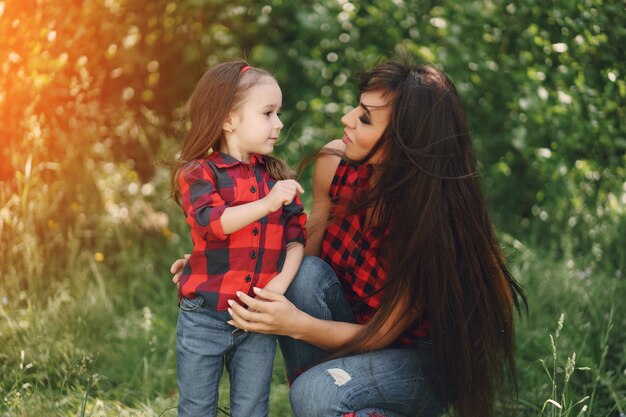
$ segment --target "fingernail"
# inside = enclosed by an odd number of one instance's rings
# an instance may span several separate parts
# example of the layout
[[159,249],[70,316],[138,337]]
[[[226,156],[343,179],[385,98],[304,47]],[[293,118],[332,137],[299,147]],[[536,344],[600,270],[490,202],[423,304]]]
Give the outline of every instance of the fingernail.
[[239,297],[240,298],[242,293],[240,292],[242,291],[237,291],[236,293],[237,297]]
[[229,320],[228,322],[227,320],[227,324],[232,325],[230,326],[234,326],[234,322],[233,320]]
[[257,287],[253,287],[253,291],[256,293],[258,293],[262,290],[261,289]]
[[231,316],[233,315],[233,312],[231,308],[228,308],[228,311]]
[[228,302],[227,303],[231,306],[234,304],[234,300],[230,299],[226,301]]

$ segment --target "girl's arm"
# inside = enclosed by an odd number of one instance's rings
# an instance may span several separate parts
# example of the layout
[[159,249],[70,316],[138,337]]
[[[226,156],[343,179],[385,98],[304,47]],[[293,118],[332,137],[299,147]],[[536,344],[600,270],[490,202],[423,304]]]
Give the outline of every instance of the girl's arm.
[[[317,158],[314,168],[313,179],[313,202],[309,218],[307,224],[307,244],[304,251],[305,255],[319,256],[321,251],[322,244],[328,216],[330,212],[331,204],[329,193],[330,188],[333,177],[341,159],[338,155],[330,154],[323,154]],[[333,140],[323,148],[341,152],[345,151],[345,146],[341,140]]]
[[226,208],[221,215],[220,220],[223,232],[226,235],[233,233],[279,209],[284,205],[289,204],[294,200],[297,192],[305,192],[299,183],[294,180],[282,180],[276,182],[268,194],[262,199],[233,207]]
[[303,256],[303,244],[299,242],[292,242],[287,245],[285,261],[281,272],[276,275],[264,288],[278,294],[284,294],[294,277],[301,263]]
[[201,163],[193,163],[180,172],[179,179],[182,206],[188,223],[192,229],[207,240],[225,240],[229,234],[233,233],[290,203],[296,198],[297,192],[303,192],[302,186],[294,180],[285,180],[277,181],[267,195],[259,200],[233,207],[229,206],[229,202],[225,201],[217,190],[217,185],[213,172]]
[[[294,200],[299,201],[296,192],[303,192],[302,186],[293,180],[277,181],[265,198],[253,202],[233,207],[229,207],[216,190],[214,179],[204,170],[200,164],[197,164],[179,176],[179,183],[181,184],[182,204],[189,225],[197,230],[205,239],[224,240],[226,236],[240,229],[278,209],[284,204],[289,204]],[[185,255],[185,259],[178,259],[171,266],[170,271],[174,274],[172,281],[178,285],[180,276],[189,256]],[[192,186],[196,195],[200,195],[200,198],[192,198]]]

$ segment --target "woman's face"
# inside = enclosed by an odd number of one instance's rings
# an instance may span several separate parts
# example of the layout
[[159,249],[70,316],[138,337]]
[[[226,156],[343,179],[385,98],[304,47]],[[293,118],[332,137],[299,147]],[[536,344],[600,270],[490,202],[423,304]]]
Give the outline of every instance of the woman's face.
[[[390,122],[392,109],[390,96],[385,97],[382,90],[375,90],[361,93],[359,105],[351,111],[344,115],[341,120],[345,127],[344,134],[342,140],[346,146],[345,155],[352,160],[361,160],[371,151],[381,137]],[[380,163],[384,149],[380,149],[368,162],[372,164]]]

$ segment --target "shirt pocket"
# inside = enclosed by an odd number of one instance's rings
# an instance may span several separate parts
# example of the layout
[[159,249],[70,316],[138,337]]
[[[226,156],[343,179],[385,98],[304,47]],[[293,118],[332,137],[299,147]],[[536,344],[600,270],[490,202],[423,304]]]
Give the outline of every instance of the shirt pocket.
[[229,205],[234,202],[236,197],[235,182],[231,177],[228,176],[218,177],[217,184],[217,190],[220,196],[225,203]]

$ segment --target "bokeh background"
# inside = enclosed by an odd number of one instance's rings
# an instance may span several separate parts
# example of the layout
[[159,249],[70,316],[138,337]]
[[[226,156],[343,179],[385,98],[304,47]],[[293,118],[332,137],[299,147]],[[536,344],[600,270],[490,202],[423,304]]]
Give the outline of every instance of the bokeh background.
[[[406,50],[419,61],[433,63],[451,75],[465,102],[490,206],[512,269],[529,295],[530,313],[518,323],[518,396],[512,399],[520,416],[623,416],[626,405],[626,255],[626,2],[622,0],[505,1],[343,0],[178,0],[0,0],[0,416],[174,416],[177,397],[175,371],[176,292],[168,271],[170,263],[192,247],[182,213],[168,196],[169,176],[166,162],[174,157],[184,131],[181,109],[203,71],[222,60],[243,57],[275,74],[283,90],[285,130],[277,153],[293,164],[342,133],[340,116],[358,101],[354,75],[385,57]],[[272,416],[291,416],[281,357],[277,357],[272,392]],[[220,416],[228,413],[227,380],[223,379]],[[301,177],[310,202],[310,170]]]

